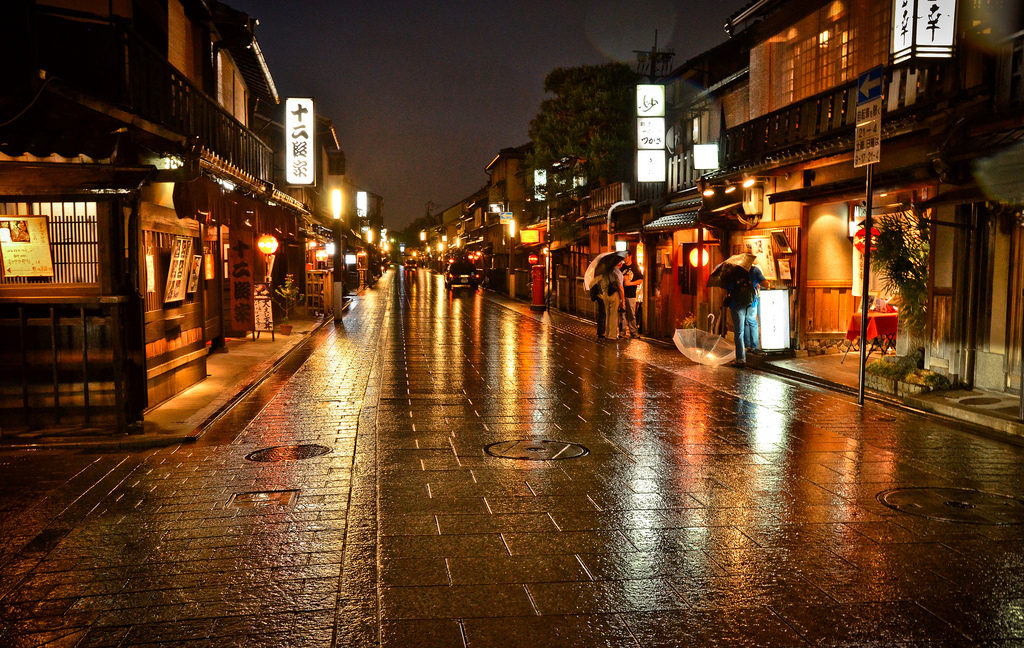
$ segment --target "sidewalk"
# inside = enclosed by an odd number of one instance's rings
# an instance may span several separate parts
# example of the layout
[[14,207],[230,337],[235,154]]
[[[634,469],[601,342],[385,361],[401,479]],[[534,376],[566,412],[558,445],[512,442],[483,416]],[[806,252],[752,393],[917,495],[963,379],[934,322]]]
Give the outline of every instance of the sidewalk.
[[[964,390],[925,393],[900,399],[869,390],[866,395],[872,400],[895,407],[902,407],[968,424],[1015,444],[1024,444],[1024,423],[1018,419],[1019,399],[1012,394],[976,389],[970,391]],[[853,395],[857,395],[859,376],[858,355],[851,353],[843,364],[841,354],[787,358],[751,355],[749,364],[752,368],[832,391]],[[548,312],[531,311],[528,303],[497,292],[487,291],[488,297],[521,314],[540,320],[547,318],[554,326],[592,340],[596,340],[596,323],[578,316],[555,309]],[[642,337],[642,341],[664,348],[673,348],[671,341]]]
[[314,318],[301,316],[292,318],[293,332],[289,335],[263,333],[256,340],[251,336],[228,339],[226,352],[211,353],[207,358],[207,378],[195,384],[145,412],[141,433],[124,435],[107,426],[74,426],[33,430],[23,429],[5,430],[0,440],[0,449],[39,448],[139,449],[194,442],[215,419],[274,371],[289,353],[303,344],[319,328],[331,321],[331,316]]

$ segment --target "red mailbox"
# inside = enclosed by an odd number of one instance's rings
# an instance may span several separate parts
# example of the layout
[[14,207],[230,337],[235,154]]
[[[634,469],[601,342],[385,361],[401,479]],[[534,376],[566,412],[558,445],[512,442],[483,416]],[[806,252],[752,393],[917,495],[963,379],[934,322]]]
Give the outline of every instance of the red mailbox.
[[544,266],[535,264],[532,259],[535,255],[530,255],[532,267],[531,270],[532,292],[532,297],[531,310],[545,310],[544,289]]

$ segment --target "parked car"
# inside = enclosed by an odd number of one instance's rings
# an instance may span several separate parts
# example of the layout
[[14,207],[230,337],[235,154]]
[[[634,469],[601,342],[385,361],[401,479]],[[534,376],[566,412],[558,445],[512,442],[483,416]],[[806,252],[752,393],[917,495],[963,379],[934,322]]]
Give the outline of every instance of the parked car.
[[476,290],[482,281],[482,273],[472,262],[465,258],[461,258],[454,260],[448,265],[444,275],[446,289],[450,290],[459,287],[470,287]]

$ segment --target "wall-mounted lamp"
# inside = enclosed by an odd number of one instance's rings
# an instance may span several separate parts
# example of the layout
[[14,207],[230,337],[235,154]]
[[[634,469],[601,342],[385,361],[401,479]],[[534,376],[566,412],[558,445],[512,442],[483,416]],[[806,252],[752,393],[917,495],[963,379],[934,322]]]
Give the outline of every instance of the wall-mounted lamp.
[[335,220],[340,220],[342,212],[342,193],[340,189],[333,189],[331,193],[331,207],[332,215]]
[[704,197],[712,197],[714,196],[716,192],[714,187],[710,186],[709,186],[702,192]]
[[736,189],[736,185],[730,184],[725,187],[724,192],[724,193],[728,194],[733,193]]

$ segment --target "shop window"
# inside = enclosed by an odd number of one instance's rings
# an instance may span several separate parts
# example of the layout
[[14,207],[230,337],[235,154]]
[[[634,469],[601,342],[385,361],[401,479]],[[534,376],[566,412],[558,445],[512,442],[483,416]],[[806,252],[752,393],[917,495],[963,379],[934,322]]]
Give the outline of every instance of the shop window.
[[12,202],[0,204],[0,251],[10,255],[0,267],[0,284],[97,284],[99,279],[99,251],[97,217],[97,202]]

